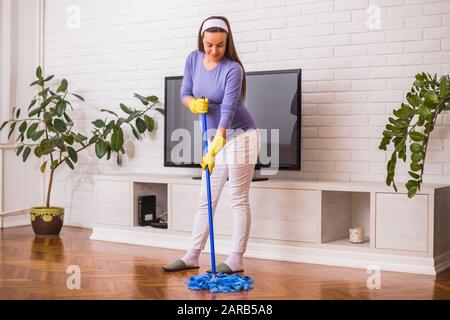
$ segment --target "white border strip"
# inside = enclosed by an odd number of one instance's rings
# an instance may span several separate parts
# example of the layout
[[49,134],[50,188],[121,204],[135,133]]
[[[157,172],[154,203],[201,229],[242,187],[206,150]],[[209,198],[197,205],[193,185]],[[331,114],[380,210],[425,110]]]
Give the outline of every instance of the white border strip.
[[[0,38],[2,50],[2,54],[0,54],[0,68],[2,71],[0,74],[0,120],[3,120],[3,116],[9,117],[9,112],[10,96],[11,61],[11,30],[12,4],[11,0],[5,0],[0,2],[1,9],[0,12]],[[0,213],[3,209],[3,173],[4,157],[3,148],[0,146]],[[0,142],[4,140],[0,137]]]
[[[246,256],[255,258],[297,262],[366,269],[372,265],[378,266],[380,270],[419,274],[432,275],[436,275],[436,271],[441,271],[435,269],[434,258],[424,257],[398,256],[385,254],[356,252],[348,251],[301,247],[295,247],[279,245],[255,243],[249,242]],[[138,245],[142,245],[181,250],[186,250],[189,242],[189,236],[147,232],[134,231],[110,228],[95,227],[90,237],[91,240],[98,240],[115,242]],[[227,254],[232,248],[232,242],[227,240],[216,239],[216,254]],[[207,246],[205,252],[208,252]]]
[[[3,212],[0,212],[0,229],[11,227],[30,225],[30,221],[29,214],[30,209],[28,208],[23,208],[25,209],[20,209]],[[23,216],[16,218],[8,219],[6,218],[12,217],[16,217],[19,216]],[[8,220],[8,224],[5,224],[5,220]]]
[[[3,201],[4,195],[3,196],[4,183],[3,179],[4,165],[4,150],[15,149],[16,145],[4,144],[0,144],[0,229],[4,228],[4,218],[8,216],[18,215],[27,213],[29,209],[19,209],[3,212],[4,205]],[[36,54],[36,65],[40,65],[43,66],[44,60],[44,28],[45,0],[38,0],[38,3],[36,13],[36,36],[38,40],[38,46]],[[1,16],[2,24],[1,30],[5,32],[5,35],[10,37],[11,33],[11,21],[12,11],[11,0],[2,1],[2,8],[5,13],[6,14]],[[3,70],[2,77],[8,78],[8,82],[4,79],[5,82],[9,83],[10,73],[10,63],[3,63],[3,57],[0,65]],[[1,92],[2,100],[6,105],[9,105],[10,97],[10,90],[4,90],[7,92]],[[11,51],[10,45],[5,47],[4,49],[2,45],[3,54],[5,55],[5,59],[10,59]],[[43,199],[45,199],[45,191],[43,186],[45,185],[45,179],[43,176],[42,181]],[[7,113],[0,109],[0,114],[6,114],[9,118],[9,108]],[[10,40],[7,36],[5,43],[10,44]],[[2,103],[0,103],[0,107],[4,107]],[[3,74],[7,74],[7,76],[3,76]]]

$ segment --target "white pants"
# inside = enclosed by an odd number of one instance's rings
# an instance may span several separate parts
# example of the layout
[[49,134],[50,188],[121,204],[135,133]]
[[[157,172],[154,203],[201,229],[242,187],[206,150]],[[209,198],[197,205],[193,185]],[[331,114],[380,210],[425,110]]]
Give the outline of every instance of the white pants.
[[[240,134],[228,141],[224,148],[216,155],[215,166],[210,178],[212,209],[214,215],[224,185],[229,177],[228,188],[233,217],[233,231],[232,236],[233,244],[233,248],[232,252],[244,253],[246,249],[248,237],[250,232],[251,216],[249,201],[249,189],[252,179],[257,158],[260,148],[260,136],[259,129],[253,129]],[[208,210],[208,205],[206,189],[206,175],[204,170],[202,173],[201,188],[198,207],[195,218],[193,227],[191,248],[203,250],[209,237]]]

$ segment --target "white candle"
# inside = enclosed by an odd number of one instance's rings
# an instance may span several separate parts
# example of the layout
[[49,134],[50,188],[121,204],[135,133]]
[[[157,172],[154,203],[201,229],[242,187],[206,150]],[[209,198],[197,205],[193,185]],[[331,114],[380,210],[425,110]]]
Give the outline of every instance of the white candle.
[[361,227],[353,227],[349,229],[349,241],[353,243],[360,243],[364,242],[364,229]]

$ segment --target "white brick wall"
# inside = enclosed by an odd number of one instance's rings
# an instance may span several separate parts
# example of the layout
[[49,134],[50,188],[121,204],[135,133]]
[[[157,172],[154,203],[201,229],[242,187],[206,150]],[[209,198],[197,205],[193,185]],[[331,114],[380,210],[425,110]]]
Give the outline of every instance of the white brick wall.
[[[245,0],[241,1],[215,0],[174,0],[161,2],[140,0],[119,1],[81,0],[46,0],[45,21],[45,67],[47,72],[68,78],[72,87],[84,95],[89,104],[78,105],[77,119],[88,127],[91,120],[98,115],[94,106],[108,106],[118,109],[118,101],[133,102],[133,92],[157,95],[163,99],[163,80],[165,76],[182,74],[186,55],[196,47],[196,35],[201,21],[209,15],[226,15],[230,20],[238,51],[247,71],[299,68],[303,69],[302,122],[303,172],[283,172],[279,175],[303,179],[331,180],[368,180],[385,181],[386,154],[377,149],[383,127],[392,109],[401,103],[406,92],[410,87],[416,72],[450,72],[450,0]],[[91,217],[95,209],[92,174],[119,170],[112,162],[98,161],[92,152],[81,158],[75,175],[65,170],[57,176],[53,201],[68,208],[68,224],[86,226],[92,225]],[[163,140],[163,119],[157,116],[159,128],[152,137],[141,143],[127,146],[131,154],[120,171],[151,172],[158,170],[174,172],[162,168]],[[425,182],[450,182],[450,115],[439,121],[431,146]],[[81,30],[66,30],[68,5],[78,5],[81,10]],[[378,6],[381,20],[380,29],[367,30],[368,6]],[[197,170],[180,170],[176,172],[198,174]]]

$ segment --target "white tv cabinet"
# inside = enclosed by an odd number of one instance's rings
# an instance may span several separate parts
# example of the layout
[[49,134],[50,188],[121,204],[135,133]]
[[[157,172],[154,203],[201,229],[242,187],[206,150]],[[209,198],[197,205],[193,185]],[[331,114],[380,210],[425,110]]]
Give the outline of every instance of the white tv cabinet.
[[[382,183],[358,182],[337,182],[270,179],[266,181],[253,182],[250,191],[252,214],[252,226],[246,256],[260,258],[362,268],[375,265],[384,270],[434,275],[450,267],[450,186],[424,185],[414,199],[408,199],[405,189],[400,188],[398,194]],[[200,181],[187,176],[162,175],[105,174],[96,176],[97,216],[91,239],[178,249],[187,249],[199,194]],[[228,199],[226,182],[215,216],[216,251],[220,254],[227,254],[231,248],[232,215]],[[168,229],[158,229],[148,226],[142,227],[137,224],[137,196],[156,194],[158,210],[168,212]],[[367,240],[359,245],[348,242],[348,229],[352,226],[363,226]]]

